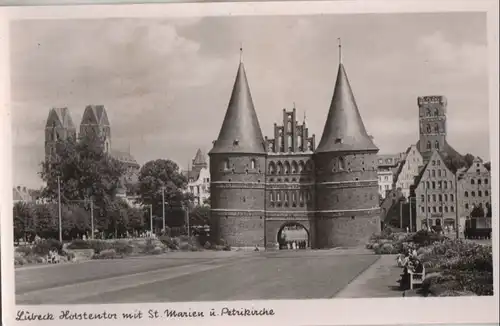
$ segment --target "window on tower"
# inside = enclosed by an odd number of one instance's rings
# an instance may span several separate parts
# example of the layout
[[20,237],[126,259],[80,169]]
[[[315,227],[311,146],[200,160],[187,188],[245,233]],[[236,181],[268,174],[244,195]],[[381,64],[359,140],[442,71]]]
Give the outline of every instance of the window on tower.
[[434,128],[435,133],[439,133],[439,126],[437,123]]
[[435,149],[439,149],[440,148],[439,141],[436,140],[435,143]]
[[345,161],[343,157],[340,157],[338,160],[339,171],[340,170],[345,170]]
[[434,111],[434,115],[437,116],[439,116],[439,110],[436,108]]
[[426,128],[427,133],[431,133],[432,131],[431,126],[432,125],[428,124],[427,123]]
[[432,142],[428,141],[426,146],[427,150],[430,150],[431,148],[431,143]]
[[229,160],[225,160],[224,164],[224,168],[225,170],[229,170],[230,169],[230,165]]
[[254,169],[255,169],[256,165],[256,163],[255,159],[252,159],[251,162],[251,167],[249,168]]

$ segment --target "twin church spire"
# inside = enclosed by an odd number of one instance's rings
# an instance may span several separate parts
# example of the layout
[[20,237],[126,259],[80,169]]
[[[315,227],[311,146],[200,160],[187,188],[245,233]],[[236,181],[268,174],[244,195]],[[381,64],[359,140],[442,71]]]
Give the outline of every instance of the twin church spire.
[[[315,152],[370,151],[379,151],[367,132],[357,106],[342,60],[342,48],[340,37],[338,40],[339,64],[336,83],[322,137]],[[264,140],[252,99],[242,59],[243,49],[240,45],[240,60],[238,70],[226,114],[218,138],[209,154],[220,153],[244,153],[265,154],[266,150]]]

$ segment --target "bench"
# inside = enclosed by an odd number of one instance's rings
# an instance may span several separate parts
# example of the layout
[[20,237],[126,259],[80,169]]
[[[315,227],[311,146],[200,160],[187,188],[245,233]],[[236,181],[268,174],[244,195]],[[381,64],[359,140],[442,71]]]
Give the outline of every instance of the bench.
[[425,278],[425,267],[423,267],[422,272],[423,273],[417,273],[410,271],[408,271],[410,278],[410,289],[413,290],[415,285],[422,285],[423,282]]

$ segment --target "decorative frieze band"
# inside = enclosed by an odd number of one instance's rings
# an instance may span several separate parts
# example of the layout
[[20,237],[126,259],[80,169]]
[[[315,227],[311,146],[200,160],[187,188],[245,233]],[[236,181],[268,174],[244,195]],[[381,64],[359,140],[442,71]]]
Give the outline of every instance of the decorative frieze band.
[[349,217],[352,216],[361,216],[378,215],[380,212],[380,208],[376,208],[347,210],[327,210],[305,211],[287,211],[243,210],[221,209],[211,209],[211,214],[214,216],[234,216],[238,217],[247,216],[261,216],[265,215],[267,219],[277,218],[291,220],[299,218],[306,219],[317,217],[322,218]]
[[217,182],[212,182],[211,184],[211,188],[214,189],[262,189],[266,188],[264,183],[254,182],[227,182],[219,181]]
[[357,181],[355,180],[351,180],[353,181],[331,182],[317,182],[316,185],[323,188],[334,189],[352,188],[363,187],[378,187],[378,180],[361,180]]

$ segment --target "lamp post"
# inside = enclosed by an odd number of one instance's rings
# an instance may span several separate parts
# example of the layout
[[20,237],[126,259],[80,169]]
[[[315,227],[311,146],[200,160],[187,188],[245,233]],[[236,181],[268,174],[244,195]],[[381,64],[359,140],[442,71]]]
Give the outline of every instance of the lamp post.
[[162,206],[163,224],[163,232],[165,232],[166,228],[165,208],[165,187],[163,186],[161,187],[162,193]]
[[151,203],[149,206],[148,204],[150,211],[150,227],[151,237],[153,233],[153,207]]
[[60,177],[58,176],[57,175],[58,193],[58,213],[59,231],[59,240],[62,244],[62,216],[61,197],[61,192]]

